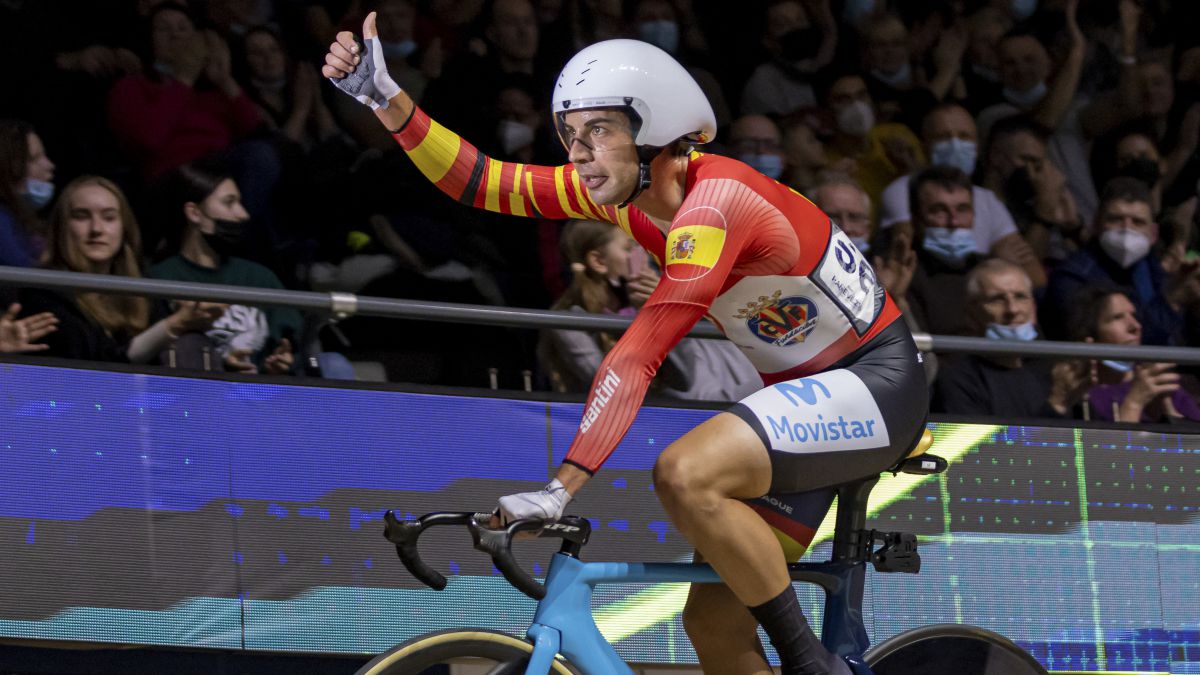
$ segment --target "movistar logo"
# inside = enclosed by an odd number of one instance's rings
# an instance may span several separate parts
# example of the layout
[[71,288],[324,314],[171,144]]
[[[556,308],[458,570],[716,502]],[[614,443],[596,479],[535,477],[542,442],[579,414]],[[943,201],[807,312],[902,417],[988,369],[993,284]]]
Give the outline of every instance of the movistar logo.
[[840,414],[836,420],[826,420],[823,415],[818,414],[816,421],[803,421],[791,423],[786,416],[767,417],[774,438],[779,439],[786,435],[789,441],[796,443],[823,442],[871,438],[875,436],[875,426],[878,420],[871,419],[863,420],[847,419]]
[[828,388],[818,380],[809,378],[802,378],[795,381],[776,384],[775,388],[794,406],[799,406],[797,399],[809,405],[815,405],[817,401],[817,394],[818,390],[827,400],[832,398]]
[[[816,443],[874,438],[877,432],[876,425],[883,421],[873,416],[865,418],[846,417],[842,414],[833,415],[839,406],[826,402],[834,401],[828,386],[816,378],[801,378],[793,381],[776,384],[774,388],[794,407],[802,410],[802,418],[798,421],[789,420],[788,415],[766,416],[771,433],[776,440],[786,439],[795,444]],[[828,418],[821,411],[830,412]],[[815,412],[815,420],[811,415]]]

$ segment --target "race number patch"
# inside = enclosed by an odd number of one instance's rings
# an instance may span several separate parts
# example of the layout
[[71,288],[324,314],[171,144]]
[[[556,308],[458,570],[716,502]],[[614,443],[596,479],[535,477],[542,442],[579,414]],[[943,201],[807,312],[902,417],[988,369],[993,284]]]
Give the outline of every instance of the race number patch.
[[772,449],[792,453],[808,453],[879,448],[890,444],[888,431],[878,406],[866,385],[858,376],[847,370],[835,370],[772,385],[742,400],[741,404],[750,409],[760,422]]
[[878,282],[873,268],[846,234],[832,223],[830,241],[824,256],[810,277],[842,310],[858,335],[862,336],[869,330],[882,311],[885,303],[884,289]]
[[683,281],[697,279],[704,276],[714,267],[722,252],[726,237],[726,222],[720,212],[710,207],[697,207],[677,216],[674,221],[681,224],[673,226],[668,235],[665,259],[667,276],[672,279]]

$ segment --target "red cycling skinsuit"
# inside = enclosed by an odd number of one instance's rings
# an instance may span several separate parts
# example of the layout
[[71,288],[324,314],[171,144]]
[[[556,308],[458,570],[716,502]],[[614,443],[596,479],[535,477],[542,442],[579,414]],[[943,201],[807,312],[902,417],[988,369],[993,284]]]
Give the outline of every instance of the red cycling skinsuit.
[[593,474],[617,446],[634,419],[652,379],[667,353],[703,316],[710,318],[756,367],[767,386],[730,409],[756,429],[771,454],[773,479],[770,495],[750,503],[774,527],[802,546],[809,542],[832,497],[828,487],[887,468],[920,437],[927,411],[926,383],[915,346],[893,300],[876,281],[874,271],[849,238],[816,206],[789,188],[730,158],[694,152],[689,156],[684,201],[665,234],[637,207],[596,206],[571,165],[548,167],[498,161],[488,157],[417,109],[396,138],[425,176],[447,194],[468,205],[513,215],[606,220],[618,224],[657,260],[664,272],[656,290],[599,368],[567,461]]

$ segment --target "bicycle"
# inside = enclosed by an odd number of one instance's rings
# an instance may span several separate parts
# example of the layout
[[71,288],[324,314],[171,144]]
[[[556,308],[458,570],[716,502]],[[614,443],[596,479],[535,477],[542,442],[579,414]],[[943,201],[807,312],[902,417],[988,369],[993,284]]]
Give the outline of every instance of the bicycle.
[[[385,514],[385,535],[394,545],[403,564],[416,578],[437,591],[446,588],[446,578],[421,560],[417,546],[420,535],[432,526],[459,525],[468,528],[476,548],[488,554],[508,582],[539,603],[525,639],[487,629],[453,629],[421,635],[382,653],[359,670],[357,675],[417,675],[434,665],[456,663],[491,663],[488,674],[629,674],[633,672],[600,633],[591,615],[589,602],[594,585],[605,583],[719,582],[718,574],[707,564],[688,563],[584,562],[578,558],[591,533],[589,520],[569,515],[550,525],[538,520],[519,520],[497,530],[486,528],[492,513],[434,512],[410,521],[399,521],[391,510]],[[848,660],[857,675],[906,675],[946,673],[957,675],[1047,675],[1047,671],[1029,654],[1003,636],[983,628],[954,624],[936,624],[908,630],[870,647],[862,614],[867,561],[879,572],[917,573],[921,567],[915,534],[865,530],[868,497],[881,473],[837,487],[838,502],[831,560],[789,564],[792,581],[813,583],[827,591],[821,636],[824,647]],[[538,531],[537,536],[562,538],[561,549],[552,556],[544,585],[522,570],[510,551],[515,534]],[[927,432],[915,448],[889,471],[929,475],[946,471],[945,459],[924,452],[933,441]]]

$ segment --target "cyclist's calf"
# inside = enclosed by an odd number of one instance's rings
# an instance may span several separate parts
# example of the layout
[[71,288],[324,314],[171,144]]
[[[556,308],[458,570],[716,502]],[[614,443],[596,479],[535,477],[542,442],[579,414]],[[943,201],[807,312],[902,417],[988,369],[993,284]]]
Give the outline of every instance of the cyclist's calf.
[[682,616],[683,625],[705,672],[745,675],[764,675],[772,672],[766,660],[757,632],[758,622],[727,586],[720,584],[692,584]]

